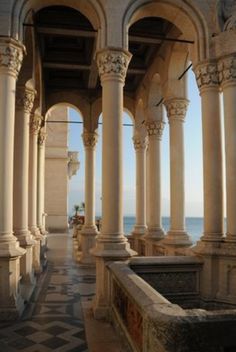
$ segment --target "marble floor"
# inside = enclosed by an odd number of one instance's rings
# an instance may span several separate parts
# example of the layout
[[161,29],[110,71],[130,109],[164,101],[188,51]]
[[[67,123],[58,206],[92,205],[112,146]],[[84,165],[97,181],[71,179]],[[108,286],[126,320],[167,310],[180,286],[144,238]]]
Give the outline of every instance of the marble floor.
[[48,352],[52,351],[59,352],[101,352],[99,351],[114,352],[123,351],[119,341],[112,327],[107,323],[94,320],[92,313],[92,300],[95,290],[95,268],[88,267],[78,264],[75,258],[73,247],[73,240],[71,234],[52,234],[48,236],[48,248],[47,255],[48,263],[47,268],[39,280],[33,297],[21,319],[13,324],[0,324],[0,351],[9,352],[21,351],[24,352]]

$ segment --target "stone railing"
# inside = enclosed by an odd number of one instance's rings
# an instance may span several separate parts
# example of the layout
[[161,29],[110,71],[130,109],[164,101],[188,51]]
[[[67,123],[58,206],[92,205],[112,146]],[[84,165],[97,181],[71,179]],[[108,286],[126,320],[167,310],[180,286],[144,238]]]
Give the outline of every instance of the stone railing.
[[[199,278],[202,264],[197,257],[164,257],[162,258],[134,258],[128,262],[112,262],[109,266],[111,285],[111,315],[113,322],[126,344],[126,351],[145,352],[151,351],[166,352],[209,352],[236,351],[236,342],[234,336],[236,321],[236,309],[220,310],[207,311],[203,309],[184,309],[171,301],[181,295],[199,297]],[[157,290],[163,291],[163,295],[159,292]]]

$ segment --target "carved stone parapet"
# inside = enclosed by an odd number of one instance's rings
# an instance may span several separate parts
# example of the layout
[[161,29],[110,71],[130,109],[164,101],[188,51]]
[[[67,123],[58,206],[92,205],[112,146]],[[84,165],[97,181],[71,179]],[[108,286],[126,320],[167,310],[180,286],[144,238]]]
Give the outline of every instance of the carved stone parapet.
[[232,56],[234,55],[230,56],[220,59],[218,63],[219,77],[220,83],[224,85],[225,84],[232,83],[236,84],[236,56]]
[[20,86],[21,87],[17,87],[16,92],[16,108],[19,109],[24,109],[24,112],[29,114],[31,111],[32,110],[36,92],[35,90]]
[[95,132],[90,132],[84,131],[82,135],[83,141],[85,148],[94,148],[96,146],[98,139],[98,134]]
[[133,139],[134,147],[136,151],[142,151],[146,150],[146,149],[148,145],[148,141],[147,137],[141,139],[141,138],[134,136]]
[[99,74],[102,81],[104,79],[110,75],[116,76],[123,81],[125,80],[126,75],[129,63],[131,59],[131,54],[127,51],[126,51],[119,49],[115,49],[111,48],[113,49],[106,49],[101,51],[97,53],[97,63]]
[[42,116],[35,114],[31,114],[30,119],[30,133],[33,134],[37,135],[41,126],[42,120]]
[[43,146],[44,142],[45,144],[46,137],[47,135],[45,130],[43,129],[45,128],[41,128],[39,131],[38,136],[38,144],[39,146]]
[[197,65],[194,69],[195,74],[197,83],[200,90],[204,88],[214,87],[218,87],[219,83],[219,76],[218,72],[217,63],[215,62],[204,62],[206,63],[201,63]]
[[17,78],[20,71],[23,59],[23,57],[25,50],[24,46],[19,42],[9,37],[9,38],[4,37],[0,37],[0,72],[2,72],[13,76]]
[[168,100],[164,103],[166,107],[167,113],[169,119],[169,123],[172,120],[179,120],[184,122],[189,102],[187,99],[178,98],[174,98],[169,100]]
[[160,139],[161,139],[163,133],[164,125],[165,124],[162,120],[159,120],[155,121],[147,121],[146,124],[148,135],[150,137],[155,136]]

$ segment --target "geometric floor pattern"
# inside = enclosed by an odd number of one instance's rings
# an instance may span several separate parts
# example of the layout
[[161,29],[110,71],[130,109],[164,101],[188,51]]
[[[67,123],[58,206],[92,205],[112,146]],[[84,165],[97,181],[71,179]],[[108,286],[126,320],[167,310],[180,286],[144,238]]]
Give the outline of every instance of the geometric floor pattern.
[[90,300],[94,294],[95,276],[94,271],[88,268],[78,270],[78,266],[74,261],[67,258],[66,262],[55,263],[49,262],[45,275],[38,294],[29,305],[27,311],[21,320],[10,325],[0,326],[0,352],[13,352],[17,351],[28,352],[47,352],[51,351],[58,352],[84,352],[88,351],[84,326],[83,316],[81,306],[81,300]]

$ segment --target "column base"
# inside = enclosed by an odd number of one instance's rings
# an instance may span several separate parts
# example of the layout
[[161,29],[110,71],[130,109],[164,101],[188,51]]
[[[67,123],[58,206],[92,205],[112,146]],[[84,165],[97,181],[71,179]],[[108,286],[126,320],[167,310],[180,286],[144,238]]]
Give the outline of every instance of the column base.
[[139,254],[137,255],[141,255],[141,249],[142,245],[141,242],[144,237],[145,233],[146,233],[147,227],[145,226],[139,225],[135,225],[130,237],[133,244],[133,249]]
[[204,233],[200,238],[201,241],[210,242],[222,242],[224,240],[223,235],[223,233]]
[[158,241],[163,239],[165,234],[163,229],[158,227],[148,227],[145,235],[145,240],[149,240]]
[[176,231],[172,230],[174,231],[169,231],[165,237],[162,242],[164,245],[176,247],[189,247],[192,245],[192,241],[190,239],[189,235],[184,231]]
[[236,235],[234,234],[226,233],[226,236],[225,241],[228,242],[232,243],[236,243]]
[[36,274],[38,274],[42,273],[41,258],[41,243],[40,239],[38,239],[36,240],[36,244],[33,248],[33,267]]
[[81,232],[80,233],[80,249],[81,253],[80,255],[79,262],[84,264],[95,265],[95,260],[94,256],[90,253],[90,249],[91,250],[95,247],[96,241],[97,232],[95,226],[84,226]]
[[18,255],[14,257],[0,257],[0,318],[1,321],[10,320],[15,320],[19,318],[23,312],[25,307],[23,298],[20,294],[19,286],[20,280],[20,259]]

